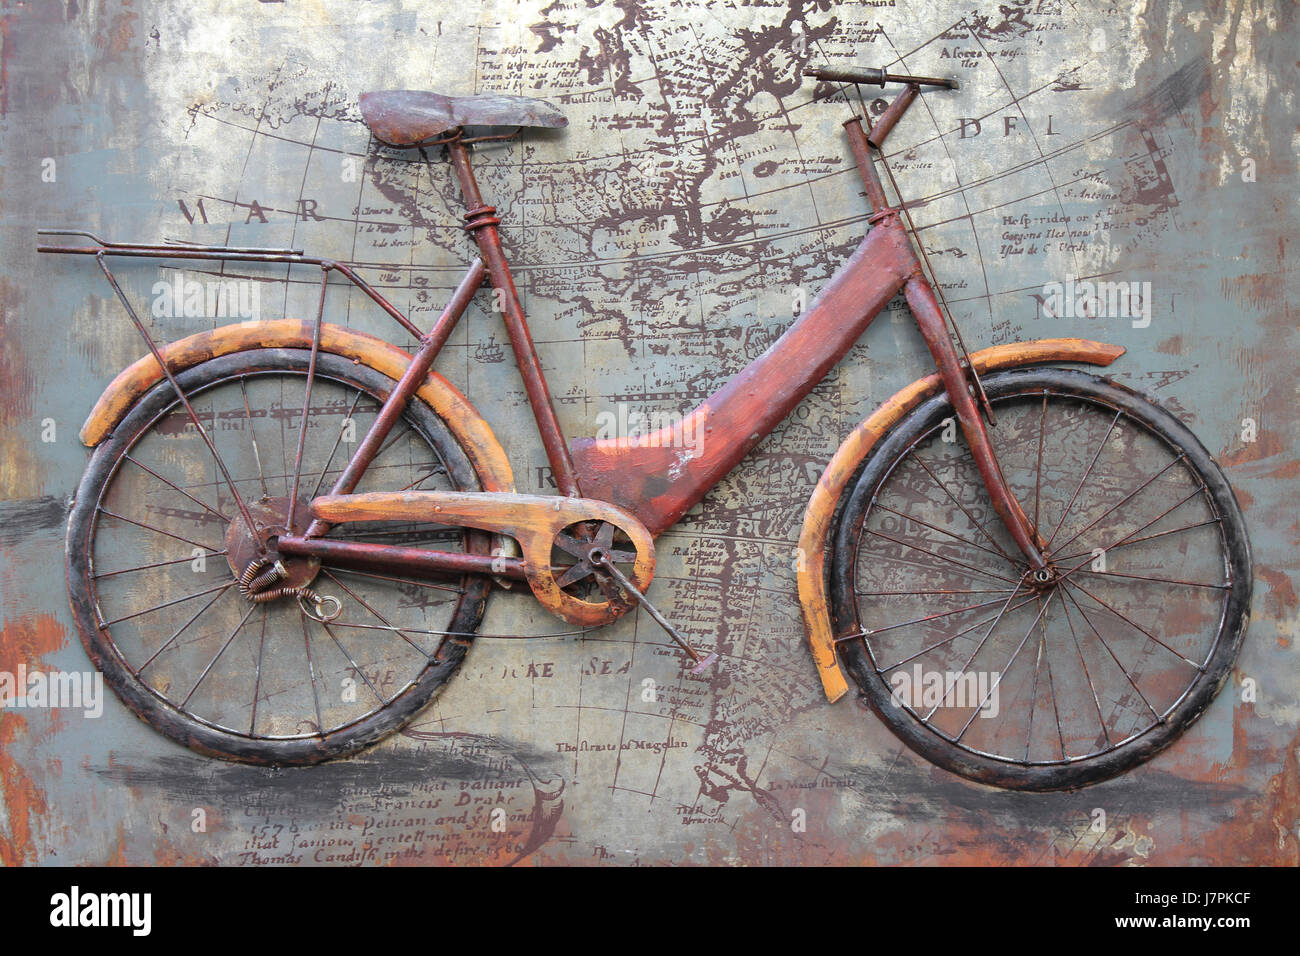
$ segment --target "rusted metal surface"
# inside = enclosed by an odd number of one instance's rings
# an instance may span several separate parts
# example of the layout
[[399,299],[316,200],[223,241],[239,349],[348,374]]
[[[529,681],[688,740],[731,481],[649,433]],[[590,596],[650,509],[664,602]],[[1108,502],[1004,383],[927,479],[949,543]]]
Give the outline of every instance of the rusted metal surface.
[[381,142],[396,147],[414,146],[435,138],[448,131],[463,126],[515,126],[556,128],[566,126],[568,122],[562,112],[548,102],[535,98],[502,94],[481,94],[469,96],[448,96],[433,92],[405,90],[389,90],[361,93],[360,108],[370,129]]
[[306,255],[300,250],[189,244],[160,244],[121,242],[104,240],[87,231],[45,228],[37,230],[37,235],[77,235],[91,240],[91,245],[40,243],[35,247],[38,253],[64,255],[95,255],[103,268],[105,258],[165,258],[186,261],[214,261],[311,265],[321,268],[323,272],[337,271],[360,289],[410,334],[420,339],[422,333],[408,319],[350,267],[327,258]]
[[344,566],[368,567],[391,572],[417,571],[435,576],[467,574],[495,575],[525,582],[524,564],[521,558],[454,552],[439,552],[428,549],[374,544],[362,542],[344,542],[302,535],[280,535],[276,543],[280,554],[308,556],[315,559],[326,559]]
[[842,124],[847,136],[850,149],[863,182],[867,199],[873,215],[885,218],[897,218],[889,215],[889,203],[884,193],[871,151],[868,137],[862,126],[862,118],[855,115]]
[[906,84],[910,87],[923,85],[951,89],[959,89],[959,81],[950,77],[915,76],[877,68],[860,67],[840,68],[822,67],[804,67],[803,74],[823,81],[832,82],[875,85],[883,87],[888,83],[899,83]]
[[[601,512],[580,517],[579,480],[567,451],[554,407],[500,241],[495,207],[485,205],[471,167],[466,144],[457,132],[446,141],[467,206],[466,227],[475,237],[487,266],[475,262],[396,387],[388,393],[364,440],[334,484],[334,493],[306,504],[317,519],[306,530],[308,539],[326,532],[333,523],[412,521],[432,521],[454,528],[468,527],[511,534],[524,548],[523,570],[535,596],[544,606],[568,622],[586,626],[609,623],[631,607],[634,598],[697,663],[696,674],[718,657],[715,651],[706,661],[643,594],[653,570],[644,566],[648,551],[653,561],[652,535],[634,518],[601,501],[587,501],[584,508]],[[405,486],[402,491],[349,495],[379,453],[388,435],[479,285],[485,272],[490,272],[499,295],[504,299],[507,326],[532,412],[560,489],[570,502],[567,512],[557,500],[552,508],[545,498],[405,490],[427,479],[437,468]],[[949,752],[907,721],[899,724],[879,692],[881,671],[863,660],[857,652],[868,648],[856,608],[856,585],[852,583],[845,527],[837,534],[835,579],[839,625],[847,633],[835,641],[853,640],[846,650],[853,673],[876,709],[911,746],[940,765],[983,782],[1033,789],[1066,789],[1110,776],[1137,764],[1173,741],[1202,711],[1217,692],[1236,655],[1247,615],[1251,578],[1249,549],[1237,502],[1219,470],[1194,437],[1166,414],[1135,395],[1107,385],[1114,401],[1126,403],[1134,417],[1159,430],[1183,451],[1172,464],[1185,460],[1199,469],[1201,487],[1214,484],[1222,539],[1227,548],[1222,560],[1234,573],[1226,584],[1135,576],[1168,585],[1232,589],[1217,631],[1227,639],[1215,639],[1205,663],[1199,666],[1189,658],[1182,659],[1201,673],[1164,713],[1154,710],[1128,670],[1115,658],[1122,672],[1156,719],[1160,731],[1130,746],[1113,745],[1097,692],[1080,649],[1083,672],[1091,692],[1108,750],[1073,756],[1067,752],[1054,685],[1049,679],[1059,738],[1059,769],[1028,759],[1034,721],[1031,707],[1022,770],[1007,771],[1002,756],[958,746],[977,714],[972,711],[956,739],[941,730],[938,734],[957,748]],[[1026,584],[1039,595],[1039,613],[1007,663],[1011,666],[1059,590],[1062,603],[1076,586],[1098,603],[1167,648],[1130,618],[1079,585],[1065,583],[1082,565],[1065,566],[1073,557],[1048,559],[1047,552],[1091,473],[1122,412],[1117,410],[1050,537],[1044,537],[1038,524],[1042,477],[1044,426],[1040,421],[1038,458],[1034,481],[1034,519],[1030,519],[1006,480],[973,396],[978,396],[990,425],[995,423],[992,406],[969,355],[963,361],[956,349],[966,350],[954,324],[955,348],[947,322],[895,209],[888,205],[868,147],[878,148],[915,98],[919,87],[909,79],[908,87],[885,111],[881,124],[868,139],[856,117],[845,125],[873,213],[868,220],[877,227],[872,237],[893,236],[906,252],[897,270],[886,260],[880,278],[874,273],[875,264],[852,258],[836,278],[851,287],[850,277],[867,283],[897,279],[887,294],[897,291],[900,283],[922,336],[938,368],[939,379],[961,429],[992,508],[1028,565],[977,647],[957,676],[963,675],[1019,592]],[[275,543],[280,534],[295,537],[304,529],[295,521],[321,343],[329,271],[335,264],[328,260],[316,260],[321,270],[317,309],[307,361],[304,390],[284,523],[257,523],[208,432],[148,330],[144,326],[105,261],[108,250],[90,233],[81,233],[101,245],[95,258],[140,335],[144,338],[157,365],[203,441],[243,518],[242,526],[233,521],[227,529],[225,552],[244,600],[256,606],[286,597],[296,598],[305,616],[302,624],[317,721],[315,726],[320,748],[303,755],[308,761],[339,751],[326,732],[306,623],[309,619],[328,627],[342,613],[343,603],[337,596],[320,594],[311,586],[321,566],[313,557],[280,559]],[[96,625],[83,624],[83,639],[96,659],[108,659],[96,652],[101,637],[113,645],[108,627],[216,591],[208,606],[217,601],[229,585],[214,587],[104,621],[98,599],[78,595],[84,573],[88,587],[98,576],[71,561],[68,571],[74,609],[94,604]],[[95,489],[86,486],[71,525],[76,528],[89,527],[88,552],[93,545],[98,514],[183,541],[188,539],[107,509],[99,502],[118,468],[114,462],[101,480],[92,466],[85,480],[100,482]],[[465,571],[466,559],[432,549],[413,561],[411,551],[396,552],[386,551],[385,561],[401,564],[418,573]],[[143,671],[193,623],[193,617],[137,669],[126,663],[124,654],[116,653],[127,675],[116,669],[108,673],[119,693],[130,700],[135,688],[123,686],[123,681],[144,684]],[[849,349],[853,339],[831,340],[810,352],[804,363],[820,376]],[[198,717],[184,708],[253,613],[249,608],[178,707],[181,723]],[[604,600],[584,601],[563,588],[587,579],[600,584]],[[578,560],[557,579],[552,572],[550,553],[558,546]],[[262,652],[259,648],[248,737],[256,738],[258,690],[261,684]],[[910,626],[995,603],[989,602],[890,625],[883,630]],[[262,493],[259,503],[266,507],[277,499],[270,498],[255,437],[251,435]],[[850,501],[845,520],[855,528],[862,517],[865,499],[860,492]],[[744,452],[780,420],[772,417],[742,443],[723,438]],[[263,754],[246,749],[242,738],[237,737],[226,751],[238,759],[263,759]],[[763,357],[784,356],[783,349],[799,345],[799,335],[787,333]],[[220,512],[144,465],[148,473],[218,516]],[[382,622],[383,627],[414,645],[405,633],[359,597],[358,602]],[[711,399],[722,421],[726,419],[730,383]],[[860,334],[883,306],[883,298],[873,303],[852,330]],[[1149,485],[1167,466],[1120,498],[1105,514],[1111,513]],[[347,428],[346,420],[311,494],[319,488]],[[289,745],[289,738],[278,738],[266,748],[265,756],[272,760]],[[248,425],[253,425],[245,374],[238,378]],[[392,314],[396,310],[351,273],[344,273]],[[1189,499],[1184,498],[1150,521],[1119,539],[1121,544]],[[921,466],[948,497],[960,506],[960,500],[922,461]],[[138,712],[161,727],[172,718],[168,712],[154,717],[142,703]],[[816,379],[811,377],[794,385],[794,400],[806,395]],[[110,245],[137,254],[159,251],[159,246]],[[1077,381],[1062,373],[1060,387],[1098,391],[1095,385],[1071,385]],[[1110,647],[1076,601],[1074,606],[1104,646]],[[629,580],[614,565],[621,562],[632,566],[632,575],[640,573],[642,580]],[[996,546],[987,529],[962,506],[962,510],[978,530]],[[796,332],[805,324],[814,325],[815,310],[802,316],[791,331]],[[616,532],[629,541],[631,550],[613,550]],[[668,473],[667,493],[681,480],[680,469]],[[254,254],[266,256],[299,255],[280,250],[260,249]],[[876,465],[873,458],[864,464],[867,475],[892,464]],[[950,638],[903,659],[904,663],[954,639]],[[213,258],[224,258],[222,249],[207,247],[200,251]],[[1144,734],[1117,729],[1129,743]],[[87,491],[95,495],[94,512],[86,512]],[[977,592],[941,588],[939,594],[973,594]],[[1039,667],[1034,668],[1033,697],[1036,705]],[[859,527],[851,547],[855,555],[861,546]],[[403,316],[393,315],[405,329],[415,328]],[[1046,639],[1045,624],[1039,647],[1040,665]],[[376,691],[383,712],[392,704]],[[1042,392],[1042,417],[1045,421],[1048,394]],[[794,405],[793,401],[775,408],[784,415]],[[340,542],[334,550],[346,555],[350,545]],[[973,566],[963,562],[954,562],[967,575]],[[1007,552],[982,549],[993,555],[999,553],[1014,565]],[[460,632],[444,632],[435,632],[451,638],[461,638]],[[599,522],[600,530],[591,538],[591,523]],[[138,571],[161,566],[157,563],[129,570]],[[874,506],[877,491],[866,490]],[[991,695],[1004,673],[997,672]],[[232,256],[247,256],[248,250],[238,249]],[[963,540],[962,536],[940,531],[952,539]],[[39,251],[56,252],[65,250],[45,247]],[[933,555],[927,548],[906,545]],[[686,482],[688,492],[700,490]],[[1148,536],[1160,538],[1172,530]],[[263,617],[263,646],[267,621]],[[123,450],[123,457],[139,465]],[[1076,647],[1079,638],[1071,625]],[[95,460],[105,459],[105,448]],[[823,610],[814,604],[813,615]],[[913,594],[929,593],[922,587]],[[179,727],[166,728],[175,735]],[[627,592],[620,596],[615,585]],[[890,181],[898,189],[891,170]],[[881,83],[890,78],[882,72]],[[1083,530],[1067,540],[1073,542]]]
[[892,129],[902,117],[908,108],[919,94],[919,87],[914,84],[910,84],[890,104],[873,125],[872,131],[867,138],[871,146],[880,149]]
[[963,433],[972,450],[984,486],[989,490],[994,509],[1033,568],[1044,568],[1043,543],[1019,502],[1007,486],[973,395],[968,388],[968,380],[943,320],[933,289],[921,276],[909,280],[903,291],[923,337],[939,369],[940,376],[955,411]]
[[[630,615],[605,640],[479,649],[428,719],[369,753],[293,775],[193,758],[111,708],[102,724],[56,713],[7,711],[0,720],[4,862],[392,862],[678,862],[1088,864],[1297,862],[1294,624],[1291,405],[1287,197],[1278,191],[1296,172],[1276,80],[1292,61],[1290,8],[1268,8],[1263,20],[1212,9],[1194,30],[1162,3],[1136,24],[1119,15],[923,3],[905,12],[805,11],[799,33],[838,64],[859,63],[864,32],[918,69],[942,61],[992,113],[940,106],[932,130],[912,111],[894,134],[899,172],[943,281],[974,343],[1064,334],[1118,341],[1132,354],[1113,374],[1154,393],[1190,421],[1231,474],[1259,540],[1256,622],[1229,687],[1183,743],[1136,772],[1078,795],[995,794],[931,767],[897,742],[873,716],[825,706],[798,634],[785,514],[797,513],[841,435],[926,359],[910,331],[879,324],[826,385],[810,392],[787,425],[660,544],[664,564],[652,594],[671,615],[730,655],[726,675],[699,694],[681,693]],[[444,180],[389,159],[340,191],[306,175],[324,157],[365,156],[367,132],[346,101],[321,95],[319,78],[341,71],[356,90],[375,81],[355,74],[356,51],[384,41],[403,83],[454,85],[462,65],[517,78],[561,104],[574,121],[566,138],[533,141],[527,163],[485,161],[504,213],[506,243],[566,430],[590,434],[592,415],[619,400],[690,408],[767,343],[762,318],[740,319],[755,281],[818,286],[855,244],[861,203],[834,126],[843,104],[803,105],[786,90],[793,39],[784,9],[737,24],[720,13],[687,49],[674,45],[692,13],[652,2],[602,19],[605,8],[459,8],[437,25],[416,13],[409,32],[358,20],[344,32],[300,9],[258,11],[259,29],[303,36],[293,67],[263,89],[267,44],[224,46],[219,63],[193,44],[180,56],[191,18],[104,2],[70,8],[28,5],[5,24],[6,153],[16,171],[58,158],[59,186],[6,180],[5,218],[82,223],[90,206],[131,221],[133,234],[191,237],[258,244],[258,229],[293,247],[318,228],[336,255],[393,265],[376,285],[396,303],[416,305],[421,277],[450,292],[467,250],[442,239]],[[83,459],[32,437],[43,416],[75,423],[108,377],[138,352],[78,272],[16,254],[4,283],[3,368],[3,666],[83,667],[55,579],[62,550],[60,506]],[[1032,295],[1045,280],[1116,267],[1154,278],[1160,295],[1150,329],[1093,318],[1044,317]],[[377,779],[394,799],[439,800],[435,787],[510,782],[510,847],[486,840],[486,810],[476,804],[462,822],[375,801]],[[507,395],[507,413],[528,412],[510,379],[474,357],[496,317],[477,311],[440,368],[473,395]],[[1034,248],[1020,217],[1089,217],[1059,228],[1097,230],[1083,260]],[[521,441],[505,449],[524,490],[544,491],[545,449]],[[337,198],[326,225],[291,215],[303,190]],[[1241,257],[1215,259],[1196,239],[1207,232],[1235,237]],[[581,263],[595,278],[567,288],[544,277]],[[672,184],[671,202],[644,204],[636,183]],[[64,47],[91,51],[86,67],[56,73]],[[261,227],[250,206],[272,195],[281,218]],[[623,743],[670,743],[678,735],[689,746],[640,755]],[[111,102],[72,94],[89,83],[114,85]],[[643,677],[658,681],[663,703],[636,702]],[[369,241],[416,233],[415,254]],[[521,44],[492,33],[505,18],[524,27]],[[188,830],[195,802],[208,808],[209,832]],[[1243,418],[1266,423],[1255,442],[1240,439]],[[66,343],[48,334],[54,320],[72,316]],[[628,244],[642,220],[658,246]],[[798,185],[811,178],[826,195],[814,205]],[[645,382],[624,372],[644,358],[654,372]],[[169,338],[192,332],[181,320],[161,321]],[[335,849],[301,846],[318,837],[350,841]],[[761,104],[777,96],[790,113],[770,117]],[[284,825],[278,848],[254,829]],[[807,833],[790,830],[794,809],[807,813]],[[497,631],[534,623],[506,613]],[[1107,811],[1104,829],[1092,830],[1091,808]],[[790,253],[804,233],[822,244]],[[700,46],[716,69],[700,77]],[[1261,175],[1241,179],[1246,157]]]
[[[1077,369],[1008,370],[987,378],[989,398],[997,408],[999,463],[1026,507],[1039,517],[1048,561],[1041,574],[1015,552],[1002,528],[986,538],[977,530],[992,510],[987,492],[948,497],[975,469],[968,450],[942,437],[954,420],[943,396],[927,402],[891,431],[847,494],[832,546],[831,616],[843,669],[856,681],[873,712],[902,740],[940,766],[985,784],[1034,791],[1076,789],[1131,769],[1180,739],[1228,680],[1242,641],[1252,582],[1248,534],[1232,491],[1209,455],[1183,424],[1129,389]],[[965,675],[985,672],[984,686],[930,698],[918,686],[925,673]],[[1109,490],[1100,506],[1060,534],[1081,488]],[[974,630],[980,636],[967,647],[957,643]]]

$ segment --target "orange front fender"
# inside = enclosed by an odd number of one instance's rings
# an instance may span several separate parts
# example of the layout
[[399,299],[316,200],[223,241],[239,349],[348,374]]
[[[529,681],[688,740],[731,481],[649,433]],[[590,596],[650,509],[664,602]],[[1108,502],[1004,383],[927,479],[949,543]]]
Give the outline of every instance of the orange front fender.
[[[910,411],[943,389],[937,372],[903,387],[851,432],[834,455],[820,479],[807,506],[798,548],[797,576],[799,596],[808,640],[826,695],[833,703],[845,694],[849,687],[837,660],[830,617],[826,560],[826,545],[838,500],[859,465],[881,438]],[[1066,338],[1018,342],[984,349],[969,356],[976,370],[982,374],[1023,366],[1062,361],[1106,366],[1126,351],[1122,347],[1081,339]]]
[[[513,492],[514,484],[510,462],[488,424],[458,389],[439,374],[431,372],[416,393],[442,419],[467,454],[486,491]],[[208,360],[235,352],[263,348],[312,348],[314,322],[285,319],[234,324],[193,335],[160,348],[168,369],[175,374]],[[105,439],[136,401],[164,378],[162,368],[152,355],[144,356],[122,371],[101,395],[80,432],[81,441],[92,448]],[[413,361],[410,354],[374,336],[331,324],[321,325],[321,349],[365,365],[397,381]]]

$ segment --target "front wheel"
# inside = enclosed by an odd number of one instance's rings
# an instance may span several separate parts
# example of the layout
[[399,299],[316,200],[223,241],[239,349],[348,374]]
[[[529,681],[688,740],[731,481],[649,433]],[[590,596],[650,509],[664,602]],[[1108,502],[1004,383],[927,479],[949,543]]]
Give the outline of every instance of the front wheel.
[[[254,534],[301,533],[309,521],[308,503],[336,481],[396,383],[362,364],[321,352],[302,429],[310,351],[278,348],[239,352],[201,363],[176,377],[212,444],[210,449],[169,382],[163,382],[139,399],[91,458],[71,512],[67,543],[67,573],[72,607],[84,645],[110,686],[133,711],[162,733],[202,753],[250,763],[299,766],[354,752],[390,734],[415,716],[457,670],[482,617],[491,581],[478,575],[430,579],[356,569],[285,555],[282,576],[264,587],[241,588],[240,576],[269,573],[257,560]],[[421,400],[412,399],[362,477],[357,492],[399,489],[477,491],[481,486],[466,454],[442,420]],[[484,553],[483,535],[426,523],[387,523],[335,527],[328,538]],[[323,598],[314,610],[307,593]]]
[[1252,563],[1241,510],[1222,472],[1195,436],[1173,416],[1131,389],[1075,370],[1023,368],[989,376],[983,381],[998,423],[988,431],[1008,484],[1045,541],[1048,568],[1032,571],[995,514],[946,395],[925,402],[895,427],[867,460],[842,510],[833,541],[831,593],[839,656],[871,708],[911,748],[940,766],[982,783],[1022,790],[1072,789],[1122,773],[1167,747],[1204,711],[1229,676],[1248,618]]

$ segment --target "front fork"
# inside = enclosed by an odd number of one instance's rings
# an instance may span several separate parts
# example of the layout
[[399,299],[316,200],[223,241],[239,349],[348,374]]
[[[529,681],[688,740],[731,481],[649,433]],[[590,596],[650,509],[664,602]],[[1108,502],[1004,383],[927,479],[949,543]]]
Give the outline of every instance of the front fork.
[[[904,294],[937,367],[994,508],[1033,571],[1043,571],[1047,565],[1043,552],[1046,546],[1007,485],[989,440],[985,425],[971,392],[968,378],[951,340],[932,287],[925,278],[918,259],[913,276],[904,284]],[[871,221],[878,224],[901,228],[897,220],[900,210],[890,207],[874,165],[871,150],[880,148],[883,139],[915,98],[918,88],[914,85],[906,88],[887,110],[870,137],[863,129],[860,116],[843,124],[873,212]]]
[[985,423],[975,402],[968,379],[954,348],[933,290],[928,281],[918,273],[904,285],[905,297],[934,360],[982,479],[990,495],[993,507],[1033,570],[1043,570],[1047,563],[1043,553],[1045,544],[1008,486],[990,442]]

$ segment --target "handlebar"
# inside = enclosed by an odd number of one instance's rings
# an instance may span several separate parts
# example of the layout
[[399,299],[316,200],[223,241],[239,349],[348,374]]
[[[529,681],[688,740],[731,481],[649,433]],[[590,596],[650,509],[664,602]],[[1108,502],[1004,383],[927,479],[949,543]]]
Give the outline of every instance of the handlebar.
[[884,70],[864,67],[804,67],[803,75],[813,77],[823,81],[842,82],[883,86],[887,83],[899,83],[920,86],[934,86],[954,90],[959,88],[958,80],[949,78],[922,77],[890,73]]

